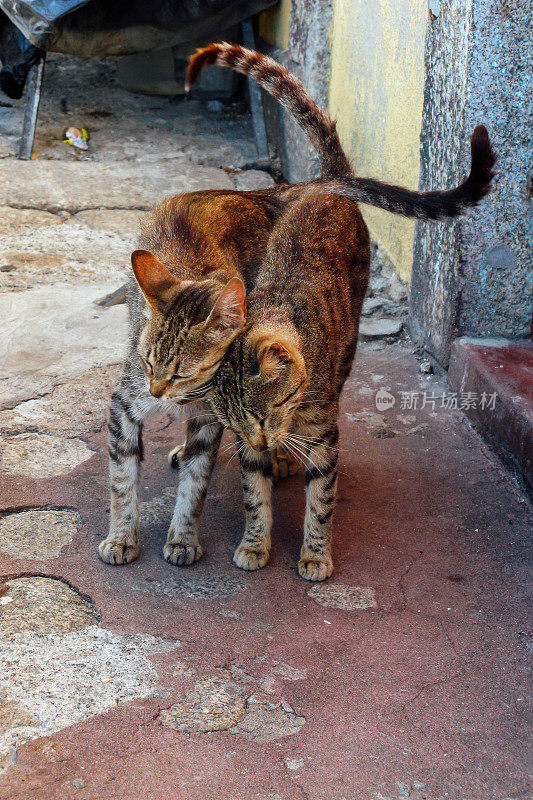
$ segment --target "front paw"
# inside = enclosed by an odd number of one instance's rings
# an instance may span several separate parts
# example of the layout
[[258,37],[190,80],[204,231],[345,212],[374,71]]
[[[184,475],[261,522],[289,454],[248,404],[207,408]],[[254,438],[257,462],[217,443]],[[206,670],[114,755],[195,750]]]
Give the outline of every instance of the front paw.
[[182,453],[185,448],[186,443],[177,446],[170,450],[167,457],[169,463],[171,467],[175,469],[179,469],[180,465],[180,458]]
[[322,581],[330,577],[333,571],[333,563],[330,556],[319,557],[315,556],[303,556],[298,563],[298,572],[300,576],[306,580],[313,581]]
[[233,557],[233,560],[237,567],[244,570],[251,571],[257,570],[265,566],[269,558],[269,550],[255,550],[242,545],[240,545],[236,550]]
[[179,566],[188,566],[199,560],[203,554],[203,550],[200,544],[195,544],[171,543],[167,542],[163,549],[163,553],[165,560],[174,565]]
[[105,563],[113,565],[120,565],[129,563],[133,561],[139,556],[140,548],[138,544],[129,544],[123,541],[116,540],[108,537],[99,544],[98,550],[101,560]]
[[299,468],[299,463],[293,455],[280,447],[272,452],[272,458],[273,480],[283,479],[295,475]]

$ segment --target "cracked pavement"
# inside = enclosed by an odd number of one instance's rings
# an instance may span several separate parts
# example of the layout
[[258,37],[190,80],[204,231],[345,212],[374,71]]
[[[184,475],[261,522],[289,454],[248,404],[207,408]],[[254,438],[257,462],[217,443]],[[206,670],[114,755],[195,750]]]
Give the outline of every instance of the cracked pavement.
[[[190,568],[173,567],[161,558],[178,477],[167,465],[166,453],[183,435],[182,425],[155,418],[146,427],[141,496],[141,558],[127,567],[113,568],[97,560],[97,543],[106,532],[109,511],[105,411],[124,348],[126,317],[124,306],[102,309],[93,302],[125,280],[140,213],[164,195],[196,188],[268,185],[269,176],[248,168],[255,156],[249,117],[238,107],[213,115],[200,104],[129,95],[117,85],[113,65],[51,57],[47,65],[34,162],[22,163],[12,158],[23,111],[21,102],[0,107],[0,305],[2,371],[0,383],[0,800],[303,800],[529,800],[527,735],[532,646],[528,635],[531,508],[512,479],[457,409],[402,409],[400,391],[445,393],[444,381],[421,373],[408,342],[362,344],[342,399],[339,496],[334,518],[334,577],[322,586],[307,585],[295,572],[305,506],[301,474],[276,486],[272,557],[264,569],[255,574],[237,571],[230,559],[244,524],[238,473],[230,448],[219,457],[201,522],[204,559]],[[66,124],[88,127],[94,159],[81,160],[60,141]],[[396,396],[395,406],[378,413],[374,395],[381,386]]]

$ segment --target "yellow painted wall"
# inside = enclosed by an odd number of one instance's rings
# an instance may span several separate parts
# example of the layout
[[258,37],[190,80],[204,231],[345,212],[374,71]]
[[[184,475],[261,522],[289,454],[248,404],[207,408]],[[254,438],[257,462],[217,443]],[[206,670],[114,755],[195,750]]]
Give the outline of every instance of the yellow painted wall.
[[291,0],[281,0],[278,4],[268,9],[259,16],[259,33],[264,40],[273,45],[286,49],[288,49],[289,41],[289,24]]
[[[428,11],[427,0],[335,0],[331,30],[332,55],[329,94],[329,111],[337,121],[340,137],[357,175],[375,178],[417,189],[419,176],[419,140],[422,116],[424,81],[424,45]],[[414,222],[367,206],[360,206],[372,236],[381,245],[402,278],[408,280],[411,272]]]
[[[331,68],[329,90],[329,111],[337,121],[340,137],[357,175],[375,178],[417,189],[419,177],[419,143],[422,115],[424,83],[424,48],[428,9],[427,0],[334,0],[331,30]],[[381,246],[403,279],[409,280],[412,264],[414,222],[362,204],[361,209],[373,237]],[[261,15],[259,29],[263,39],[282,48],[288,48],[291,0],[283,0]]]

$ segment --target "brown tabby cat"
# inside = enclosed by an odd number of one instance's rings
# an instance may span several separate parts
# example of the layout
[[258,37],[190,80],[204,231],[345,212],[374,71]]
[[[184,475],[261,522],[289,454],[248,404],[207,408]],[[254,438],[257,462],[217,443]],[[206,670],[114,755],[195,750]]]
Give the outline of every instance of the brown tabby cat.
[[[356,205],[348,200],[316,193],[311,186],[279,218],[272,231],[265,256],[247,300],[247,326],[231,342],[212,381],[208,398],[219,421],[237,433],[246,518],[245,533],[233,557],[237,566],[251,571],[265,566],[270,552],[271,506],[271,450],[281,446],[303,461],[306,479],[306,506],[303,543],[298,564],[299,575],[308,580],[323,580],[332,574],[331,523],[337,479],[338,445],[338,400],[355,355],[360,312],[368,281],[370,254],[368,230]],[[315,187],[356,196],[362,192],[366,203],[378,198],[379,205],[405,214],[435,218],[449,214],[458,205],[473,205],[489,190],[494,160],[485,128],[477,127],[472,138],[472,170],[466,182],[453,191],[423,194],[356,179],[326,183],[320,180]],[[195,55],[188,73],[193,78],[203,63],[221,63],[255,76],[267,89],[282,98],[287,92],[284,73],[273,61],[230,45],[211,45]],[[187,461],[214,460],[219,439],[215,439],[216,424],[205,431],[200,424],[195,432],[194,449],[184,455]]]
[[283,445],[304,464],[307,488],[304,540],[298,565],[299,575],[310,580],[323,580],[332,574],[330,527],[337,479],[338,437],[337,421],[339,396],[353,360],[357,342],[359,316],[367,285],[370,260],[369,236],[361,215],[353,201],[331,196],[311,194],[296,202],[279,220],[271,234],[265,259],[248,299],[247,328],[234,339],[214,377],[208,397],[218,419],[237,433],[246,516],[246,530],[233,558],[242,569],[259,569],[269,558],[271,519],[270,499],[271,481],[270,450]]
[[[129,349],[120,381],[112,396],[109,425],[109,442],[111,493],[110,534],[100,543],[99,554],[104,561],[114,564],[128,563],[137,557],[138,500],[137,495],[139,463],[142,458],[142,424],[146,417],[158,411],[176,416],[184,403],[198,405],[205,394],[225,349],[244,324],[245,290],[242,279],[261,260],[272,226],[273,212],[259,194],[217,191],[193,193],[168,199],[155,208],[145,224],[141,244],[145,249],[132,253],[132,265],[137,283],[132,280],[129,289],[130,336]],[[190,555],[171,543],[174,530],[181,527],[181,519],[175,515],[164,556],[175,564],[187,561]]]
[[408,215],[436,218],[457,215],[466,206],[475,204],[488,189],[490,171],[474,168],[490,150],[487,137],[475,151],[473,138],[473,164],[470,178],[456,190],[423,194],[349,176],[349,166],[331,120],[319,110],[295,79],[273,61],[231,45],[218,45],[228,56],[237,52],[242,72],[252,60],[258,78],[295,113],[319,148],[325,174],[339,178],[255,192],[204,192],[172,198],[155,208],[145,227],[141,244],[145,249],[131,255],[135,278],[130,287],[130,346],[122,377],[113,395],[110,412],[109,441],[111,484],[110,532],[98,549],[104,562],[119,564],[134,560],[139,552],[137,490],[143,420],[158,410],[175,416],[185,403],[198,415],[188,423],[187,442],[182,454],[182,473],[173,517],[164,551],[165,558],[175,564],[190,564],[202,555],[198,534],[198,520],[223,429],[206,414],[205,398],[224,353],[244,325],[245,293],[243,280],[252,287],[274,222],[286,208],[322,188]]

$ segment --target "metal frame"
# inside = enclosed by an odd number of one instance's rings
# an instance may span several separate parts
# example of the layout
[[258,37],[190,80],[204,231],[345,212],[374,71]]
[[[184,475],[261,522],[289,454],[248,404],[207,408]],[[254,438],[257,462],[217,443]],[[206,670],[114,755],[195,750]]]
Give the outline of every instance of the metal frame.
[[27,96],[21,137],[19,146],[18,159],[23,160],[30,160],[32,155],[39,106],[46,58],[46,53],[43,51],[38,60],[31,68],[28,76],[26,92]]

